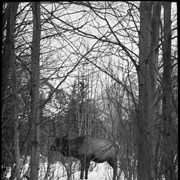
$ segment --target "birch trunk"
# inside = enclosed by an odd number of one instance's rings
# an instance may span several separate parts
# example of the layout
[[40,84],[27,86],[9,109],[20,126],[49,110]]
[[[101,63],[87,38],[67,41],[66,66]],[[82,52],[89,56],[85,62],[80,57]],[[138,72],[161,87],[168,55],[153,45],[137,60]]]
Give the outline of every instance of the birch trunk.
[[40,35],[41,31],[40,20],[40,3],[38,2],[34,2],[32,3],[33,17],[33,31],[32,50],[32,55],[31,74],[31,121],[30,125],[31,131],[31,148],[32,146],[31,153],[31,161],[30,168],[31,166],[30,175],[30,180],[38,180],[39,164],[39,136],[40,132],[39,125],[39,73],[40,45]]

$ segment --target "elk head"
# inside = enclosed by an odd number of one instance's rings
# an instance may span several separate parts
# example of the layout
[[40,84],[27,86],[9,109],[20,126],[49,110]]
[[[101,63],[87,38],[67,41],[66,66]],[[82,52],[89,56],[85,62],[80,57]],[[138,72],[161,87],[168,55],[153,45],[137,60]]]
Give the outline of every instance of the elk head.
[[65,142],[65,141],[67,137],[67,135],[65,136],[56,137],[53,144],[51,146],[50,151],[61,151],[59,152],[65,151],[63,149]]

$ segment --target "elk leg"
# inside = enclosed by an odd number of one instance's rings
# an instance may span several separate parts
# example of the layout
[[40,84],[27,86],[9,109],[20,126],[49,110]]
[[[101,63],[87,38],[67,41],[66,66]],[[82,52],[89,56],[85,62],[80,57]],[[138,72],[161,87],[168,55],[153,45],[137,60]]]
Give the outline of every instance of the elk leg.
[[88,179],[88,170],[90,165],[90,161],[88,160],[86,160],[85,173],[85,179]]
[[85,168],[84,162],[85,161],[81,160],[81,168],[80,179],[83,180],[84,172],[84,166]]
[[117,172],[117,167],[116,165],[113,169],[113,180],[116,180]]
[[109,165],[113,168],[113,180],[116,180],[117,172],[117,165],[115,160],[110,160],[108,161]]

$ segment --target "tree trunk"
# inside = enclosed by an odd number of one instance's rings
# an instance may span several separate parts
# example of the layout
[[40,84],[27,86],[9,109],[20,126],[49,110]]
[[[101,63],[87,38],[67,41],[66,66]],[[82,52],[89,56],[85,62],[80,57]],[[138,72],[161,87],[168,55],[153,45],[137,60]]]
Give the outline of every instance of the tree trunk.
[[[14,37],[15,19],[18,5],[17,1],[15,4],[14,2],[12,3],[9,2],[5,10],[3,18],[3,30],[5,31],[6,35],[5,41],[3,43],[2,63],[2,103],[4,103],[3,99],[4,99],[6,95],[6,91],[8,86],[9,78],[8,80],[9,72],[13,70],[11,68],[14,62]],[[3,113],[2,116],[3,118]]]
[[162,102],[163,107],[162,108],[163,112],[164,130],[163,134],[164,142],[163,151],[164,149],[163,156],[164,171],[165,179],[168,180],[173,180],[177,179],[175,173],[175,171],[173,165],[173,153],[172,138],[173,134],[172,129],[172,119],[171,115],[172,109],[172,88],[171,75],[172,71],[171,52],[171,2],[164,2],[164,32],[163,53],[163,60],[164,64],[163,71],[163,80],[162,84],[163,88],[163,104]]
[[39,134],[40,134],[39,125],[40,121],[39,120],[39,73],[40,45],[40,35],[41,31],[40,18],[40,3],[38,2],[34,2],[32,3],[33,17],[33,31],[32,50],[32,55],[31,74],[31,121],[30,125],[31,131],[31,148],[32,146],[31,153],[31,162],[30,167],[31,165],[30,176],[30,180],[38,180],[39,164],[39,139],[40,141]]
[[[15,52],[14,35],[16,16],[18,5],[17,1],[12,3],[8,3],[5,12],[3,19],[4,25],[4,27],[6,23],[6,39],[4,45],[2,63],[3,66],[2,71],[3,69],[2,78],[2,93],[3,99],[6,95],[6,90],[8,85],[8,81],[10,86],[12,90],[12,95],[13,93],[12,100],[14,109],[13,110],[13,114],[14,132],[14,144],[15,164],[16,164],[15,169],[15,173],[13,178],[15,178],[18,180],[20,180],[20,158],[19,139],[19,131],[18,126],[19,128],[18,111],[17,91],[16,80],[16,76],[15,57]],[[11,78],[11,81],[9,81],[8,76],[12,77]]]
[[157,92],[156,88],[157,80],[157,73],[158,51],[159,35],[160,13],[161,6],[159,2],[142,1],[140,4],[140,29],[139,46],[140,44],[139,51],[139,69],[138,73],[139,93],[139,104],[137,126],[137,133],[138,155],[138,163],[137,170],[138,180],[154,180],[154,169],[153,171],[154,163],[154,132],[154,106]]
[[[19,111],[18,99],[16,77],[16,69],[15,54],[14,47],[13,45],[12,52],[12,87],[14,98],[14,144],[15,160],[16,164],[15,168],[15,176],[17,180],[20,180],[20,155],[19,138],[19,119],[18,115]],[[13,39],[12,41],[14,46],[14,34],[15,24],[16,16],[18,5],[18,3],[12,3],[11,5],[12,7],[10,15],[10,17],[12,21],[12,26],[13,26],[11,30],[11,35]]]

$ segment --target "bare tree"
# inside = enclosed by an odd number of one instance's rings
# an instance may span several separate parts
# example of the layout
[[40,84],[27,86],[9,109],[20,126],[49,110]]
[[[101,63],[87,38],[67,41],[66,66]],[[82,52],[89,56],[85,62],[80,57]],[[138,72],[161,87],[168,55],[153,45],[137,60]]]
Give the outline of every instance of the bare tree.
[[[16,173],[15,176],[17,179],[18,180],[20,180],[20,175],[21,177],[20,170],[20,151],[19,134],[19,118],[18,116],[20,104],[21,104],[19,100],[17,99],[19,98],[17,93],[17,89],[16,68],[15,53],[15,49],[13,45],[12,52],[12,80],[13,80],[12,84],[13,94],[15,98],[14,99],[14,133],[14,146],[16,167],[15,172]],[[12,29],[11,34],[13,38],[14,36],[14,31],[15,19],[18,7],[18,3],[13,3],[12,6],[10,18],[12,21]],[[14,45],[14,40],[13,43]]]
[[171,2],[164,2],[164,31],[163,52],[163,60],[164,64],[163,69],[163,78],[162,83],[163,95],[162,104],[163,122],[164,126],[163,135],[164,142],[163,149],[164,153],[163,154],[163,160],[164,168],[163,166],[165,178],[167,180],[176,180],[177,178],[176,173],[176,169],[174,164],[175,154],[175,150],[174,145],[176,146],[172,140],[173,140],[172,136],[177,136],[177,132],[173,132],[174,130],[175,123],[172,117],[172,113],[174,108],[172,104],[172,77],[171,79],[172,73],[172,66],[171,45]]
[[[17,178],[17,180],[20,180],[20,158],[19,137],[19,126],[18,111],[18,107],[20,106],[18,98],[17,90],[16,75],[16,70],[15,49],[15,28],[16,16],[18,7],[18,3],[6,3],[8,4],[3,4],[7,6],[6,7],[3,18],[3,27],[6,32],[4,44],[2,64],[3,64],[2,83],[2,90],[3,102],[2,107],[6,107],[3,111],[3,112],[7,111],[7,101],[5,97],[9,96],[8,95],[7,88],[8,90],[10,86],[11,95],[10,97],[13,108],[12,111],[13,116],[11,117],[14,127],[14,146],[13,150],[15,155],[15,164],[16,162],[15,170],[15,174],[10,177]],[[4,120],[6,118],[3,113],[1,116]],[[9,80],[9,76],[10,78],[11,76],[10,81]],[[6,156],[6,153],[3,155]],[[4,145],[3,148],[5,148]],[[3,120],[1,121],[4,122]]]
[[138,132],[137,136],[138,150],[138,161],[137,174],[139,180],[153,180],[154,178],[154,129],[154,108],[157,88],[157,72],[158,52],[159,36],[160,18],[160,14],[161,6],[160,2],[140,2],[140,37],[139,41],[140,45],[139,65],[138,77],[139,85],[139,103],[137,124],[137,128]]
[[31,150],[31,164],[30,179],[33,180],[38,180],[39,164],[39,158],[40,156],[39,151],[40,137],[40,132],[39,125],[40,127],[39,120],[39,72],[40,52],[40,40],[41,30],[40,11],[40,3],[38,2],[34,2],[33,4],[32,2],[33,20],[33,30],[32,49],[32,55],[31,74],[31,123]]

